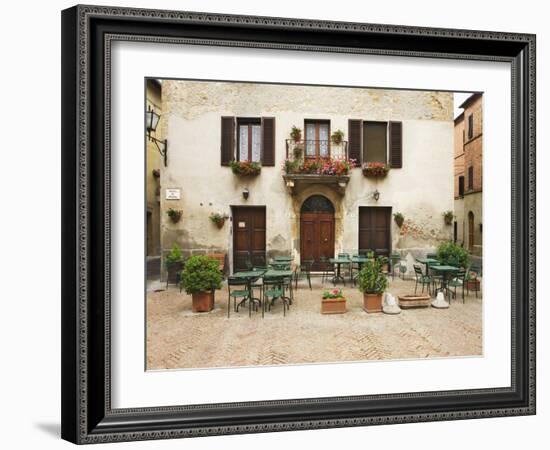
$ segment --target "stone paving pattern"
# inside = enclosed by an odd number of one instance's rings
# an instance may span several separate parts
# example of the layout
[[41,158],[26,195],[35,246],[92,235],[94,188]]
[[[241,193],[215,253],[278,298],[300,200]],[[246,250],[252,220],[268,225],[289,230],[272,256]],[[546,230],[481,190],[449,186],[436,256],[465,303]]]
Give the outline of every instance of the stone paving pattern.
[[[208,313],[191,313],[191,297],[172,285],[163,292],[147,292],[147,370],[187,368],[228,367],[354,361],[469,356],[482,355],[482,301],[480,292],[477,299],[472,291],[463,304],[459,289],[458,300],[453,300],[449,309],[439,310],[432,307],[402,310],[399,315],[369,314],[362,309],[362,294],[348,283],[343,290],[347,300],[347,314],[321,315],[320,310],[322,292],[333,287],[328,281],[322,286],[320,278],[314,278],[311,292],[304,279],[299,282],[294,301],[284,318],[280,301],[262,319],[260,310],[249,318],[247,306],[236,313],[231,308],[231,317],[227,318],[227,287],[217,292],[215,309]],[[414,292],[414,281],[400,279],[396,277],[387,290],[395,296]]]

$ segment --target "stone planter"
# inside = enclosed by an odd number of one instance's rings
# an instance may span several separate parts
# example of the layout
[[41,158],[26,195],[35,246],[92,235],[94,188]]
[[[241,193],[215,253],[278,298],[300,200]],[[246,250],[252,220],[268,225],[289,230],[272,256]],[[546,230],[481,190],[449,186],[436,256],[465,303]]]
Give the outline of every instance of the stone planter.
[[211,311],[214,307],[215,295],[214,290],[206,292],[198,292],[192,294],[192,312],[207,312]]
[[431,303],[431,297],[428,295],[404,295],[398,297],[399,301],[399,306],[404,309],[408,308],[417,307],[429,307]]
[[364,305],[363,309],[368,313],[373,313],[382,312],[382,294],[370,294],[364,293]]
[[321,314],[341,314],[347,312],[346,303],[346,298],[328,298],[326,299],[322,299],[321,310]]

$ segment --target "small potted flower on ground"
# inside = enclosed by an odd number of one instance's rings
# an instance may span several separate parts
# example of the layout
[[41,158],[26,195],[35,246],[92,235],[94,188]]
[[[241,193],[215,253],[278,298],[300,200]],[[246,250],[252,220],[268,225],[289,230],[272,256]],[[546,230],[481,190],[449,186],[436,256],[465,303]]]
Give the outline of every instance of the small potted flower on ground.
[[165,258],[165,264],[167,275],[167,283],[178,283],[178,276],[179,272],[183,269],[183,263],[184,261],[182,253],[178,246],[175,243],[172,248]]
[[209,217],[212,222],[220,229],[222,228],[225,222],[225,221],[228,217],[227,215],[218,213],[211,213]]
[[385,256],[382,256],[378,257],[378,263],[380,264],[382,272],[384,273],[388,273],[389,271],[389,258]]
[[480,280],[476,277],[478,277],[478,273],[472,270],[469,270],[466,274],[466,288],[468,291],[472,291],[476,292],[480,291]]
[[341,289],[333,289],[323,293],[321,308],[321,314],[339,314],[347,312],[346,305],[346,299],[343,294]]
[[358,276],[358,280],[359,290],[364,294],[364,310],[368,313],[382,312],[382,296],[388,284],[387,278],[382,271],[382,267],[378,261],[374,261],[372,262],[367,262],[359,273]]
[[212,258],[205,256],[197,255],[189,258],[181,275],[181,284],[187,294],[192,294],[192,312],[210,312],[214,307],[214,291],[221,288],[222,278],[218,261]]

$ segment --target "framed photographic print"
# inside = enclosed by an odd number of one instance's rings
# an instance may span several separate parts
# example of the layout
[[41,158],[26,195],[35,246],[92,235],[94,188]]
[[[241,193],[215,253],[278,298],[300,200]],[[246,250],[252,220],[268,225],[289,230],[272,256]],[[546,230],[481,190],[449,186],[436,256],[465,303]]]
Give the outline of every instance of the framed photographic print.
[[535,414],[535,35],[91,6],[76,6],[62,12],[63,149],[62,437],[77,444]]

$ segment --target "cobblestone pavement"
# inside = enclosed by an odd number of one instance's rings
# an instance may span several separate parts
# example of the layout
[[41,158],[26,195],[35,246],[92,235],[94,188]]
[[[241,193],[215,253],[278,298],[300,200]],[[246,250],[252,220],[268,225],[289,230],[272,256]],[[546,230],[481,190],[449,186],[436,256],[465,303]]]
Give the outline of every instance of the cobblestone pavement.
[[[261,312],[253,312],[250,318],[246,307],[235,313],[231,308],[231,316],[227,319],[227,290],[216,291],[216,308],[208,313],[191,313],[191,296],[182,293],[173,285],[163,292],[147,292],[147,369],[225,367],[372,360],[465,356],[482,355],[482,300],[470,292],[463,303],[459,290],[458,300],[453,300],[449,309],[441,310],[430,307],[404,310],[399,315],[367,314],[362,308],[362,295],[356,288],[348,286],[342,289],[348,300],[346,314],[320,315],[320,308],[322,291],[333,287],[327,281],[323,287],[320,278],[313,278],[314,289],[310,291],[305,280],[300,281],[293,303],[284,318],[280,302],[262,319]],[[414,282],[396,278],[390,284],[387,291],[396,296],[414,292]]]

